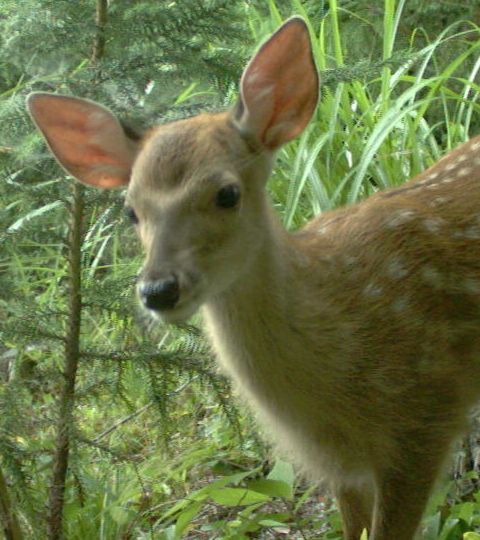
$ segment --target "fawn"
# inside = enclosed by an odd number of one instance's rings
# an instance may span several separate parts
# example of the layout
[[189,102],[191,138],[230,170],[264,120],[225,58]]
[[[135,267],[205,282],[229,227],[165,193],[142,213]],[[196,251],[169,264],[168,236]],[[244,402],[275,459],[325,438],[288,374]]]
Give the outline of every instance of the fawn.
[[92,101],[37,92],[28,97],[29,111],[60,164],[81,182],[105,189],[128,185],[125,205],[147,253],[137,290],[144,307],[168,323],[184,320],[202,306],[206,330],[218,360],[255,411],[274,442],[289,453],[313,480],[326,480],[339,501],[346,540],[357,540],[365,527],[371,540],[412,540],[434,482],[453,442],[466,427],[467,413],[480,394],[480,137],[460,147],[405,186],[377,193],[360,204],[320,215],[295,234],[285,232],[269,203],[265,185],[271,171],[276,149],[302,132],[316,109],[319,83],[306,23],[296,16],[285,23],[259,50],[242,73],[239,104],[230,112],[197,116],[150,129],[139,141],[131,138],[110,111]]

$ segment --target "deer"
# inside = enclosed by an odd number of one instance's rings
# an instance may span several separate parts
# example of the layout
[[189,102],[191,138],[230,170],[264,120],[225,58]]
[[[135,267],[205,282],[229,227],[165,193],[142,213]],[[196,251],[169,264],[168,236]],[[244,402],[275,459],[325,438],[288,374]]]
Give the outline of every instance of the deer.
[[323,212],[294,233],[285,231],[265,189],[279,148],[302,133],[316,110],[320,85],[307,24],[297,15],[284,23],[259,49],[243,71],[237,105],[225,112],[207,113],[153,127],[138,137],[132,136],[110,110],[94,102],[69,96],[37,92],[27,98],[28,110],[54,156],[70,176],[87,185],[105,189],[126,188],[125,207],[145,250],[145,260],[136,285],[140,302],[151,315],[167,323],[181,323],[201,309],[206,334],[221,368],[229,375],[273,443],[292,458],[312,482],[325,482],[339,503],[345,540],[358,540],[365,528],[371,540],[411,540],[418,532],[427,501],[456,440],[468,427],[468,413],[480,396],[480,136],[468,141],[407,183],[381,191],[356,204]]

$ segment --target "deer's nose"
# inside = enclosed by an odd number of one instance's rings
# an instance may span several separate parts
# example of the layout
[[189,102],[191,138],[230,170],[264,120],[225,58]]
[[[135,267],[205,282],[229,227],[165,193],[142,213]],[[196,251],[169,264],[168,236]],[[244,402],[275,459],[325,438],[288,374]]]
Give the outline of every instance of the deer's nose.
[[146,308],[159,311],[161,310],[172,309],[179,300],[180,293],[178,279],[173,275],[166,278],[149,282],[142,282],[139,286],[139,294],[142,302]]

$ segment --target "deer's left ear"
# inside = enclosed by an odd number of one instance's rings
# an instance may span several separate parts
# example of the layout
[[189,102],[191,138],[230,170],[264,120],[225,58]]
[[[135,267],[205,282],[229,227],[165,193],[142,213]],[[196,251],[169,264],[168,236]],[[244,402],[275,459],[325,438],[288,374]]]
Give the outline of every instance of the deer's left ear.
[[122,186],[128,183],[132,166],[137,152],[138,143],[128,136],[115,116],[107,108],[88,100],[45,93],[34,93],[27,97],[27,107],[36,125],[43,135],[53,154],[66,171],[83,183],[102,188],[113,188]]
[[314,62],[308,29],[304,20],[299,17],[293,17],[286,22],[259,50],[246,67],[240,82],[240,103],[234,116],[234,121],[241,131],[253,137],[264,147],[273,150],[294,138],[302,132],[310,120],[316,107],[319,94],[319,76]]

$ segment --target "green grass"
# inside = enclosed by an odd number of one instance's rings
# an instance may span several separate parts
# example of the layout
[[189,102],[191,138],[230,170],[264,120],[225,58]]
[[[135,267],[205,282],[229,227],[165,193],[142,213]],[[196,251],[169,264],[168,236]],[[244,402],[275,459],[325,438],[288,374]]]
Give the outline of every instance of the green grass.
[[[362,81],[342,82],[322,88],[323,94],[314,118],[302,136],[279,152],[278,166],[272,181],[272,189],[284,213],[284,222],[287,227],[296,227],[315,214],[346,204],[352,204],[383,188],[400,184],[416,175],[438,160],[442,154],[469,138],[472,119],[480,112],[478,79],[480,42],[476,40],[466,45],[462,53],[448,64],[438,67],[437,57],[451,41],[461,40],[465,33],[454,33],[456,25],[452,25],[433,41],[412,55],[412,59],[393,70],[387,65],[373,79]],[[315,55],[319,68],[326,71],[340,69],[345,63],[341,31],[336,14],[336,2],[331,1],[331,15],[324,19],[318,32],[313,38]],[[393,1],[385,1],[383,60],[388,60],[394,50],[396,33],[404,2],[399,2],[395,10]],[[467,62],[472,64],[467,77],[463,76]],[[297,1],[293,3],[301,14],[306,15]]]

